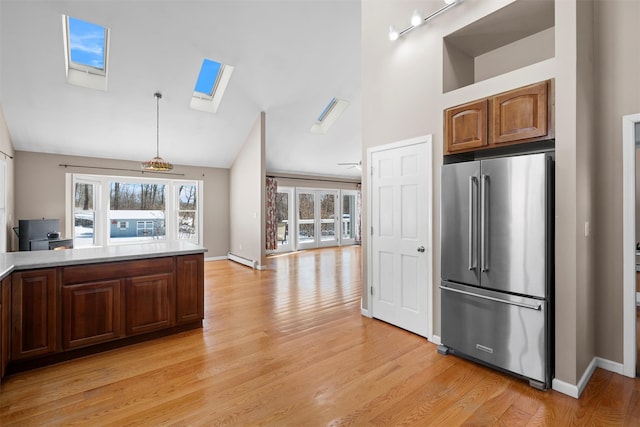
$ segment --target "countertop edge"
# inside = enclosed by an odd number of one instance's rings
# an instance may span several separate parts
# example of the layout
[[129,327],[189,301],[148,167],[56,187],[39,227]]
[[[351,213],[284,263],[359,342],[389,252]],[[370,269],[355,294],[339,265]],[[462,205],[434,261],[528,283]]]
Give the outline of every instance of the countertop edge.
[[[13,252],[2,254],[4,258],[0,262],[0,280],[17,271],[78,265],[105,263],[183,255],[199,254],[209,252],[206,248],[197,245],[181,243],[182,244],[156,244],[152,247],[145,245],[131,245],[116,247],[90,248],[82,248],[57,251]],[[75,256],[66,256],[73,251]],[[137,253],[131,252],[138,249]],[[117,253],[122,251],[126,253]]]

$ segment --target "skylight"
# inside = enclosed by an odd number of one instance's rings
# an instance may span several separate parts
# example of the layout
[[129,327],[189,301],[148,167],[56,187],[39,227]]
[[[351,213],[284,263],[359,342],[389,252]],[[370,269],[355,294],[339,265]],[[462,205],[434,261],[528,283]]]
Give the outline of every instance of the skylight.
[[223,96],[233,71],[233,67],[210,59],[204,58],[195,86],[190,105],[192,109],[207,112],[216,113],[218,109]]
[[205,58],[202,65],[194,90],[198,93],[209,96],[213,95],[214,88],[222,67],[221,63],[214,61]]
[[103,72],[105,67],[105,49],[106,29],[101,26],[69,16],[68,19],[69,47],[71,63],[78,65],[94,68]]
[[311,129],[311,133],[316,133],[325,134],[333,124],[341,115],[348,106],[349,102],[345,100],[333,97],[318,117]]
[[68,82],[72,84],[90,88],[106,90],[107,86],[107,72],[109,37],[109,29],[100,25],[69,16],[63,15],[63,34],[64,38],[66,73]]

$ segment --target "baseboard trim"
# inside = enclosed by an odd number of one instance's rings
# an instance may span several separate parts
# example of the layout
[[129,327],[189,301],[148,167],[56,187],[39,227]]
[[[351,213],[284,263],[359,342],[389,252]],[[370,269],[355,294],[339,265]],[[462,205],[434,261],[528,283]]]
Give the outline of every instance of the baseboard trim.
[[371,314],[370,314],[369,310],[361,307],[361,315],[370,318],[372,318]]
[[570,384],[557,379],[553,379],[552,384],[552,388],[557,391],[572,397],[578,399],[586,387],[596,368],[601,368],[618,374],[623,375],[623,365],[617,362],[615,362],[599,357],[594,357],[584,372],[577,385]]
[[431,338],[428,340],[434,344],[439,345],[443,344],[441,342],[441,337],[437,335],[433,334]]
[[611,361],[600,357],[595,357],[597,367],[622,375],[624,375],[624,365],[620,363]]
[[554,378],[552,381],[552,389],[556,391],[577,399],[579,397],[579,393],[578,386],[570,384],[561,380]]

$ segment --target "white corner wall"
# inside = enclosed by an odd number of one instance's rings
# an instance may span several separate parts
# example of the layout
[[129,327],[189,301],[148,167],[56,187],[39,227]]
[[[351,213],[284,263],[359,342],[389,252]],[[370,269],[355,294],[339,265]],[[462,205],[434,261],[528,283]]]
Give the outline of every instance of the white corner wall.
[[261,112],[248,135],[230,170],[229,190],[230,194],[230,252],[253,263],[258,267],[264,266],[265,260],[265,187],[266,183],[265,162],[265,113]]

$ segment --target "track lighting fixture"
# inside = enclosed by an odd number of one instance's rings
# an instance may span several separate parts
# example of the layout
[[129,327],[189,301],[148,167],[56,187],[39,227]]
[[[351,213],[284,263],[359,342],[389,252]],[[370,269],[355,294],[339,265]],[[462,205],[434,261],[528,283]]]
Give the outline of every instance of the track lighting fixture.
[[403,30],[399,32],[392,24],[389,28],[389,40],[394,41],[403,36],[417,27],[430,20],[452,7],[464,0],[443,0],[445,5],[433,13],[423,18],[421,13],[417,10],[414,11],[410,21],[411,25]]

